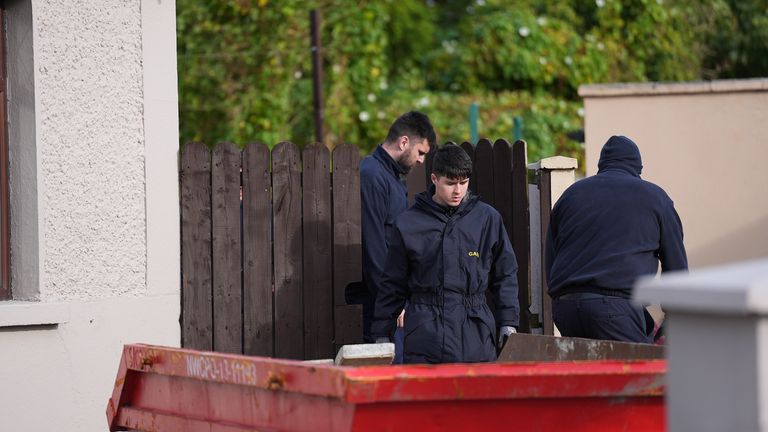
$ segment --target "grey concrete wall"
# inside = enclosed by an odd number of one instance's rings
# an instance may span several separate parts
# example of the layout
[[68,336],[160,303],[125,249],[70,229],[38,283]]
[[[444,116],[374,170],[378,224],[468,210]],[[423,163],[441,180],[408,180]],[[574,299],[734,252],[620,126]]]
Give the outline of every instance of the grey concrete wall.
[[768,79],[715,81],[704,83],[598,85],[582,86],[579,91],[585,102],[586,175],[596,174],[600,149],[609,137],[617,134],[629,136],[639,145],[643,158],[643,178],[662,186],[673,199],[684,226],[685,242],[692,268],[742,260],[768,255],[768,201],[765,197],[768,184],[768,171],[764,167],[768,157],[768,146],[765,138],[768,134]]

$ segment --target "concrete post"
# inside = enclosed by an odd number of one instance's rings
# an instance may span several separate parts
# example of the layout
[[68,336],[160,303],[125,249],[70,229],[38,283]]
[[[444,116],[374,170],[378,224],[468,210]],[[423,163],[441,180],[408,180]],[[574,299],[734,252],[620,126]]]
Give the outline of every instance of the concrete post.
[[666,313],[665,329],[668,361],[667,394],[667,420],[670,431],[768,431],[768,258],[690,272],[665,275],[660,279],[648,278],[639,280],[635,287],[635,297],[641,303],[661,303]]
[[575,171],[578,166],[578,162],[576,159],[562,156],[553,156],[555,157],[546,158],[534,163],[528,165],[528,169],[540,171],[540,174],[549,174],[551,181],[550,194],[552,207],[562,194],[575,180]]
[[532,324],[532,333],[554,334],[554,328],[551,315],[551,301],[546,294],[546,288],[543,270],[543,244],[548,226],[550,210],[562,194],[575,180],[576,159],[560,156],[554,156],[528,165],[528,169],[535,172],[536,184],[529,184],[530,243],[531,247],[531,317],[539,316],[539,327],[534,329],[535,320]]

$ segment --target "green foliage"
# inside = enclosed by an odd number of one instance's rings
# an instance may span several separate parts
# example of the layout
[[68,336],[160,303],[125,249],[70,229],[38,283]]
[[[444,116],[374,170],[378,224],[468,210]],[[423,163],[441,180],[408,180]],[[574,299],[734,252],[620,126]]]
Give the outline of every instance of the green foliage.
[[[241,143],[255,139],[272,142],[292,137],[291,131],[301,120],[292,115],[296,104],[307,104],[300,82],[303,71],[310,70],[310,61],[306,54],[308,27],[306,15],[298,15],[305,2],[298,0],[281,0],[278,7],[263,0],[257,3],[214,0],[203,2],[192,0],[178,0],[177,31],[181,134],[182,141],[203,140],[210,144],[219,141],[233,141]],[[305,84],[304,88],[311,94],[311,88]]]
[[680,2],[682,13],[687,16],[689,25],[698,36],[696,48],[702,58],[702,76],[707,79],[722,78],[737,78],[763,76],[768,76],[768,0],[710,0],[703,2]]
[[480,103],[480,136],[512,139],[514,116],[521,116],[531,160],[558,154],[582,157],[581,145],[566,139],[566,133],[583,127],[581,103],[577,93],[579,85],[598,82],[671,81],[768,75],[768,22],[766,0],[574,0],[555,2],[527,0],[279,0],[177,0],[177,18],[181,143],[196,139],[210,144],[227,140],[241,145],[254,140],[273,145],[286,139],[301,145],[314,141],[309,16],[312,7],[321,11],[324,83],[325,131],[324,142],[332,146],[342,142],[356,143],[365,154],[381,141],[395,116],[412,109],[423,110],[433,119],[440,141],[465,141],[469,135],[468,112],[470,103]]

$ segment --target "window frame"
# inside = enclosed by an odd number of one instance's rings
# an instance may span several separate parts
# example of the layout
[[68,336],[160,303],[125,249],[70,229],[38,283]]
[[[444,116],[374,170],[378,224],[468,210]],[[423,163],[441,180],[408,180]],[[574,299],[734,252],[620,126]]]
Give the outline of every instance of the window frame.
[[0,1],[0,119],[1,123],[0,128],[0,300],[7,300],[12,298],[10,283],[9,255],[9,207],[8,172],[9,166],[8,137],[7,86],[7,64],[6,60],[7,54],[6,24],[5,1]]

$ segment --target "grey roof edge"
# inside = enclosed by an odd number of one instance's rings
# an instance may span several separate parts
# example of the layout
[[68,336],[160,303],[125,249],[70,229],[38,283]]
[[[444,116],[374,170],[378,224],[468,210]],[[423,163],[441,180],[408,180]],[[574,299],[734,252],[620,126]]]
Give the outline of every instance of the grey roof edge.
[[592,97],[609,97],[693,94],[718,93],[749,92],[763,92],[768,91],[768,78],[751,78],[745,79],[718,80],[689,82],[663,82],[629,83],[593,84],[581,85],[578,90],[578,94],[583,98]]

